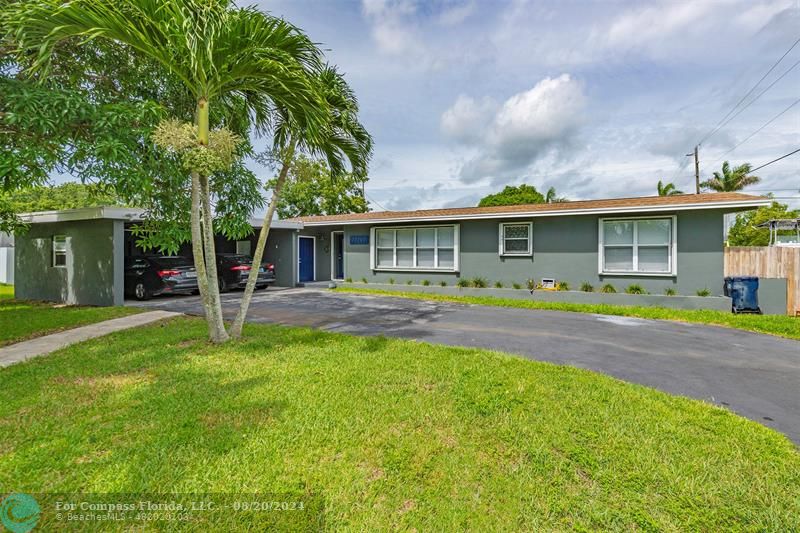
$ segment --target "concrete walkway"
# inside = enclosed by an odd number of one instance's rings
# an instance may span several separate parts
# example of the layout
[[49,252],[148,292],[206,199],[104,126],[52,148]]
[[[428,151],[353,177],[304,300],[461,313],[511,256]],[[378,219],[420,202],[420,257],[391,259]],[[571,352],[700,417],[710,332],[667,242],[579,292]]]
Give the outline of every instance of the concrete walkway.
[[152,323],[163,319],[181,315],[182,313],[158,310],[117,318],[48,335],[17,343],[0,348],[0,368],[36,357],[48,354],[70,345],[112,333]]

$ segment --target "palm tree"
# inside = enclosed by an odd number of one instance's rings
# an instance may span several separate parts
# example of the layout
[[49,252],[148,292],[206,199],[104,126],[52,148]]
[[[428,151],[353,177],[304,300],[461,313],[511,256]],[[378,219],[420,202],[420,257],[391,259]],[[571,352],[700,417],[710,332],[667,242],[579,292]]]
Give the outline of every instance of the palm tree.
[[657,184],[658,196],[666,196],[681,195],[685,193],[677,188],[673,183],[668,183],[664,184],[660,179]]
[[550,187],[547,191],[545,195],[545,203],[562,203],[570,201],[566,197],[562,197],[558,196],[554,187]]
[[752,166],[747,162],[730,170],[729,161],[724,161],[722,167],[722,173],[714,172],[713,177],[701,183],[701,187],[712,190],[716,192],[728,192],[739,191],[748,186],[760,182],[760,177],[756,176],[750,174]]
[[[324,157],[330,167],[333,180],[345,170],[345,162],[349,162],[353,173],[357,176],[366,176],[367,166],[372,153],[372,138],[357,118],[358,104],[355,95],[342,76],[332,67],[328,66],[315,78],[330,110],[330,121],[320,135],[310,136],[305,133],[303,124],[297,123],[286,110],[279,109],[275,116],[276,133],[273,151],[279,158],[281,167],[273,190],[273,194],[263,222],[253,257],[253,265],[260,265],[271,225],[281,191],[296,154],[300,151]],[[258,278],[258,271],[254,268],[250,272],[246,288],[240,303],[240,309],[231,327],[231,335],[235,338],[240,337],[244,322]]]
[[[182,81],[195,100],[196,151],[209,153],[209,106],[244,105],[258,132],[267,130],[275,108],[279,108],[310,137],[317,135],[327,121],[327,106],[312,75],[322,69],[322,54],[306,35],[290,24],[252,8],[237,8],[228,0],[75,0],[43,0],[38,2],[21,2],[8,8],[6,21],[22,54],[39,54],[32,68],[45,70],[56,43],[75,37],[88,41],[100,38],[118,42],[157,62]],[[213,172],[198,165],[191,169],[191,229],[193,252],[210,338],[214,342],[224,342],[228,337],[223,321],[217,279],[209,179]]]

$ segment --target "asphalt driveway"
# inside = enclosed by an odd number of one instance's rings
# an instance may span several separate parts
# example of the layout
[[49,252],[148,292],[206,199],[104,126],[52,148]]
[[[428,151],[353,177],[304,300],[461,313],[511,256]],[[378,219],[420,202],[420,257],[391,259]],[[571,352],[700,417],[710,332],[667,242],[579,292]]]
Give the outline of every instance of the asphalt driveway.
[[[628,381],[647,385],[670,393],[688,396],[725,406],[742,415],[785,433],[796,443],[800,444],[800,342],[720,327],[600,315],[490,307],[377,296],[358,295],[307,288],[259,291],[254,296],[248,320],[254,322],[307,326],[359,335],[382,335],[450,345],[487,348],[521,355],[532,359],[576,366],[601,372]],[[198,296],[175,296],[128,304],[193,314],[203,313]],[[232,319],[237,309],[241,292],[223,294],[225,316]]]

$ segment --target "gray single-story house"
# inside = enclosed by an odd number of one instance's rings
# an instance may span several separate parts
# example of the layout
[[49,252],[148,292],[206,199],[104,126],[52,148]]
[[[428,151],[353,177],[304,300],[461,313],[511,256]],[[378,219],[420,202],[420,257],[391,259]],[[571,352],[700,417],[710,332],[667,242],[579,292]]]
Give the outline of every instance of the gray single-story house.
[[[676,293],[691,295],[706,287],[714,294],[722,293],[724,214],[770,205],[768,198],[737,193],[706,194],[612,199],[545,204],[381,212],[311,217],[274,221],[264,259],[276,264],[277,286],[291,286],[316,281],[352,279],[403,284],[408,281],[455,284],[459,278],[482,278],[508,286],[530,280],[554,279],[576,288],[584,281],[597,287],[610,282],[620,289],[635,283],[656,294],[672,287]],[[110,305],[123,303],[124,257],[138,253],[129,230],[142,214],[138,210],[108,207],[27,214],[23,218],[32,225],[29,232],[16,238],[16,297],[80,304]],[[218,251],[249,253],[257,237],[255,230],[250,239],[234,242],[219,238]],[[253,220],[254,229],[261,226],[261,220]]]

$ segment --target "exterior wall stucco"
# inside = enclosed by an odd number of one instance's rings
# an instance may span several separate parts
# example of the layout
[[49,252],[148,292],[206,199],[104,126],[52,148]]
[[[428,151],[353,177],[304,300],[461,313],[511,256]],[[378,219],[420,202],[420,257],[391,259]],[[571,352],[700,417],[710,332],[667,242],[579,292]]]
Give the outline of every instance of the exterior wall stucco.
[[[33,224],[27,233],[16,237],[15,256],[15,296],[20,299],[43,300],[78,305],[97,305],[101,306],[122,305],[124,299],[123,292],[123,222],[103,219],[99,220]],[[52,239],[54,235],[65,235],[67,240],[66,267],[52,267]]]
[[[707,288],[715,295],[722,295],[723,271],[723,210],[698,210],[664,214],[677,216],[677,276],[599,275],[598,270],[598,225],[600,216],[588,215],[533,218],[533,257],[501,257],[498,253],[498,224],[508,220],[468,220],[460,222],[460,272],[372,271],[369,262],[370,245],[350,245],[350,235],[369,235],[369,225],[345,225],[346,276],[356,280],[364,278],[373,283],[385,282],[393,277],[400,285],[410,280],[416,284],[425,279],[435,283],[444,280],[451,286],[460,278],[484,277],[491,283],[499,281],[506,286],[516,283],[524,284],[529,277],[538,281],[545,277],[567,282],[575,289],[585,280],[597,288],[606,283],[612,283],[620,293],[630,284],[639,284],[652,294],[662,294],[666,288],[673,288],[678,294],[695,295],[697,290]],[[333,227],[326,227],[316,232],[330,232]]]

